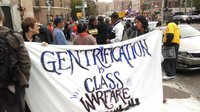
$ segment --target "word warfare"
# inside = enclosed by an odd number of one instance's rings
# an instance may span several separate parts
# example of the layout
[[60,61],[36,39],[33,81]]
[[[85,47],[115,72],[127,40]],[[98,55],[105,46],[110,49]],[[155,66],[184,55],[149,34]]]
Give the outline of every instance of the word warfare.
[[[146,39],[133,43],[126,44],[122,46],[118,46],[109,48],[100,48],[84,50],[77,50],[71,51],[73,50],[59,51],[46,51],[42,52],[40,60],[43,68],[47,71],[50,72],[57,73],[59,76],[62,72],[62,70],[71,70],[71,74],[73,74],[75,64],[76,64],[83,69],[89,70],[88,67],[91,66],[96,65],[100,65],[105,68],[108,68],[112,66],[112,63],[119,62],[123,62],[125,61],[130,67],[134,68],[132,59],[133,60],[139,58],[137,57],[142,57],[151,56],[149,49],[146,43]],[[53,57],[53,59],[51,58],[48,57]]]
[[[102,104],[105,108],[105,109],[110,111],[110,112],[118,110],[118,111],[127,110],[132,107],[139,105],[139,100],[137,97],[136,99],[131,98],[130,94],[129,93],[129,88],[124,88],[124,84],[122,82],[119,77],[120,75],[121,74],[117,71],[113,73],[109,73],[104,76],[102,74],[101,77],[97,78],[97,76],[92,77],[94,78],[89,78],[85,79],[84,83],[85,89],[87,92],[84,97],[81,98],[80,101],[87,111],[88,112],[92,109],[92,110],[96,110],[96,107],[97,105],[101,107]],[[117,109],[115,105],[119,102],[121,102],[125,105],[128,105],[124,108],[122,108],[122,105],[119,105],[119,107]],[[114,106],[116,108],[113,110]],[[134,101],[135,100],[135,103]]]

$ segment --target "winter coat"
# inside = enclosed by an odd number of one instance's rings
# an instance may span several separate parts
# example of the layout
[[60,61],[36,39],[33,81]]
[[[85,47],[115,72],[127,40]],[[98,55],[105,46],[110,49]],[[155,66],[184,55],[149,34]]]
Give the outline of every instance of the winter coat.
[[[14,33],[15,37],[11,36],[13,35],[9,35],[5,38],[7,38],[8,42],[13,49],[16,49],[12,51],[14,52],[11,52],[10,56],[11,64],[13,64],[17,62],[17,64],[16,65],[19,71],[19,80],[21,87],[28,87],[29,85],[28,80],[29,82],[30,75],[30,71],[31,65],[29,55],[24,43],[23,37],[19,34],[18,33]],[[6,27],[2,26],[0,26],[0,33],[5,33],[10,31],[10,29]]]
[[40,26],[39,32],[41,33],[38,34],[34,36],[38,36],[40,38],[41,42],[47,42],[48,44],[52,44],[53,42],[53,36],[50,30],[47,28],[43,26]]
[[98,33],[98,34],[96,38],[97,40],[97,44],[106,44],[106,40],[108,39],[109,35],[108,33],[109,27],[106,23],[100,23],[97,25]]

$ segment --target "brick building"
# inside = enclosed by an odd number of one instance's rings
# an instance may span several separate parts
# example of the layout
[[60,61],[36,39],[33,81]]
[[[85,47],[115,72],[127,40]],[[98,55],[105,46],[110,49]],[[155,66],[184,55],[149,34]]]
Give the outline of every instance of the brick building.
[[32,0],[33,2],[34,15],[37,20],[41,23],[45,25],[49,22],[52,22],[54,18],[59,16],[60,17],[64,19],[65,20],[69,20],[70,18],[71,9],[70,8],[71,0]]
[[31,16],[31,17],[35,16],[33,15],[33,11],[32,0],[0,0],[0,5],[5,15],[5,20],[4,25],[16,31],[21,31],[21,22],[23,18]]
[[98,10],[98,15],[110,15],[114,10],[114,8],[113,3],[102,2],[98,2],[97,4]]
[[113,1],[114,5],[114,11],[121,11],[122,9],[122,0],[115,0]]
[[[34,17],[41,23],[45,25],[47,24],[50,19],[50,16],[54,19],[57,16],[59,16],[66,20],[67,19],[69,19],[71,10],[70,8],[71,0],[0,0],[0,5],[2,8],[5,14],[6,20],[4,24],[8,27],[16,31],[21,31],[21,23],[24,18],[29,17]],[[51,7],[48,7],[48,3],[50,3]],[[47,15],[51,15],[49,16]]]
[[[133,10],[135,10],[139,12],[144,11],[149,11],[156,8],[160,9],[162,4],[162,0],[115,0],[113,1],[114,5],[114,10],[117,11],[128,10],[130,8]],[[164,5],[169,8],[173,8],[180,7],[180,0],[164,0],[166,4]]]
[[141,7],[140,8],[141,4],[140,6],[140,0],[132,0],[132,10],[134,10],[138,12],[140,11]]
[[97,5],[98,11],[98,15],[102,15],[106,13],[108,11],[108,7],[106,2],[98,2]]
[[127,9],[132,8],[132,0],[115,0],[113,1],[114,5],[114,10],[116,11],[120,11],[129,10]]
[[[162,4],[162,0],[150,0],[152,1],[148,0],[140,0],[140,5],[142,6],[140,6],[143,11],[146,10],[148,10],[153,9],[159,7],[157,8],[161,8]],[[164,0],[165,2],[164,7],[171,8],[172,8],[180,7],[180,0]]]

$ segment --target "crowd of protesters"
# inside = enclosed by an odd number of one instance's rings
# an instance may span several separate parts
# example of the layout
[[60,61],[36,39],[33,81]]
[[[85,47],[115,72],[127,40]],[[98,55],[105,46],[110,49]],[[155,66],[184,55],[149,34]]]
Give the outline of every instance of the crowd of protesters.
[[[124,40],[130,39],[147,33],[151,31],[149,27],[148,26],[148,21],[145,16],[141,15],[137,16],[134,21],[134,23],[131,23],[131,21],[126,21],[125,25],[123,25],[120,19],[118,14],[115,12],[109,17],[112,19],[101,17],[103,16],[97,16],[99,17],[92,16],[89,18],[89,22],[88,24],[81,22],[66,22],[62,19],[58,17],[54,19],[54,21],[50,23],[48,23],[47,27],[42,26],[44,25],[39,24],[37,20],[36,19],[32,17],[28,17],[23,20],[21,25],[22,29],[20,38],[27,42],[38,42],[42,43],[43,46],[48,46],[49,44],[62,45],[69,45],[68,41],[71,41],[73,45],[96,45],[109,44],[123,41]],[[169,42],[172,47],[173,45],[177,46],[176,48],[176,52],[177,54],[178,45],[175,40],[171,39],[172,43],[175,42],[175,44],[171,45],[170,40],[166,40],[167,36],[174,36],[171,31],[169,34],[166,34],[165,39],[164,45],[167,46]],[[169,75],[173,75],[174,77],[175,73],[174,68],[171,69],[171,71],[166,69],[169,65],[170,64],[166,64],[166,66],[164,65],[165,70],[168,74]],[[12,112],[7,108],[11,108],[9,106],[5,105],[1,104],[4,103],[2,101],[0,106],[0,107],[4,107],[4,111]],[[163,63],[175,63],[173,64],[175,67],[176,60],[174,61],[165,60]],[[0,21],[2,24],[3,20],[3,14],[4,13],[0,12]],[[179,38],[180,36],[178,33],[176,38]],[[24,94],[26,93],[23,93],[22,99],[24,99]],[[23,109],[25,106],[24,101],[23,103]],[[14,112],[19,112],[17,111],[11,111]],[[174,22],[173,25],[175,26]],[[29,72],[26,73],[29,74]],[[29,58],[28,59],[30,62]]]
[[[46,45],[48,44],[63,45],[68,45],[72,43],[74,43],[74,45],[80,44],[80,42],[73,42],[78,40],[75,38],[80,38],[81,33],[87,33],[89,38],[91,37],[95,39],[95,44],[99,45],[113,43],[136,37],[149,32],[150,30],[148,27],[148,21],[145,16],[141,15],[137,16],[134,23],[130,21],[126,21],[125,25],[124,25],[116,12],[115,12],[108,18],[106,18],[102,16],[94,17],[96,16],[91,16],[88,23],[78,22],[79,21],[73,22],[66,22],[62,19],[60,17],[56,17],[52,22],[48,23],[46,27],[38,23],[37,20],[31,17],[26,18],[22,23],[22,31],[21,33],[24,38],[25,41],[34,42],[41,42]],[[91,45],[90,41],[89,43],[84,43],[84,45]],[[126,34],[126,39],[124,39],[124,34]],[[34,26],[33,22],[37,22]]]

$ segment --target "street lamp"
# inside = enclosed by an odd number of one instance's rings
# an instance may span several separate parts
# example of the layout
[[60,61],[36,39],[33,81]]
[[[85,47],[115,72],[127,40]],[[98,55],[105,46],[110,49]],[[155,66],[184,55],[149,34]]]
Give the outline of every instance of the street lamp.
[[161,26],[163,22],[164,11],[163,13],[164,4],[164,0],[162,0],[161,11]]
[[191,0],[191,8],[193,14],[193,0]]
[[86,6],[85,0],[82,0],[82,7],[83,17],[83,21],[85,24],[85,4]]
[[24,18],[24,13],[25,9],[22,5],[22,4],[21,0],[19,0],[18,8],[16,8],[20,11],[21,19],[22,21]]
[[187,3],[187,0],[185,0],[184,5],[184,12],[186,15],[187,10],[186,12]]
[[49,0],[46,1],[47,5],[48,17],[48,23],[50,23],[51,22],[50,17],[51,4]]

